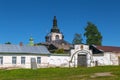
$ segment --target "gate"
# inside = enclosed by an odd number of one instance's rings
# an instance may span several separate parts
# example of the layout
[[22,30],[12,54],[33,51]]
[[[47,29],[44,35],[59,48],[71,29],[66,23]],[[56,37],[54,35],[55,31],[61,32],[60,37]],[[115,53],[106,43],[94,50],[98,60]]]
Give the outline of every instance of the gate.
[[78,68],[80,66],[87,67],[87,59],[86,54],[78,54],[78,61],[77,59],[78,64],[77,62]]

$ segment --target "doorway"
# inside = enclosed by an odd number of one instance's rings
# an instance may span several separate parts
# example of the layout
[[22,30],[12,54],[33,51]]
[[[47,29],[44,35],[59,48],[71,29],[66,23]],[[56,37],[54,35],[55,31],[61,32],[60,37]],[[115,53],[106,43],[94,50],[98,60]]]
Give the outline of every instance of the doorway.
[[118,57],[118,65],[120,65],[120,57]]
[[78,54],[78,58],[77,62],[78,68],[79,66],[86,67],[87,67],[87,59],[86,54]]
[[31,69],[37,69],[37,65],[36,60],[35,58],[31,58]]

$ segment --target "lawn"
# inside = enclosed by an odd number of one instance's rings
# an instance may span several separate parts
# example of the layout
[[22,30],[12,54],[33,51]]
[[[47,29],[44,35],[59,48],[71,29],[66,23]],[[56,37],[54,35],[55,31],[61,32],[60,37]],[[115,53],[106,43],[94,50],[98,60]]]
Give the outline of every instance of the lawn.
[[1,69],[0,72],[0,80],[120,80],[120,66],[100,66],[102,67],[97,67],[85,68],[81,67],[77,68],[45,68],[33,70],[29,69],[19,69],[9,70],[5,70]]

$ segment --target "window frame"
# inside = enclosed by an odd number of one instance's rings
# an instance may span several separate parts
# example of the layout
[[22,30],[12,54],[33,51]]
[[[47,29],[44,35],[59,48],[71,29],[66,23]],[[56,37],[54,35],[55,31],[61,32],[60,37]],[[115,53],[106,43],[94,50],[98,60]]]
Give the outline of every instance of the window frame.
[[37,57],[37,64],[41,64],[41,57]]
[[18,57],[14,56],[12,58],[12,64],[17,64],[17,58]]
[[3,56],[0,56],[0,65],[3,65]]
[[25,60],[26,62],[26,57],[23,57],[22,55],[21,60],[21,64],[25,64],[26,63]]

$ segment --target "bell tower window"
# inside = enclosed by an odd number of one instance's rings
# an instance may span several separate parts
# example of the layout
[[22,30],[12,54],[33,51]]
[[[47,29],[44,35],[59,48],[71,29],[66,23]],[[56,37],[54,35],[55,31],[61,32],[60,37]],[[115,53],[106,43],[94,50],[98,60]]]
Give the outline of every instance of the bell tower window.
[[59,40],[59,35],[56,35],[56,40]]

